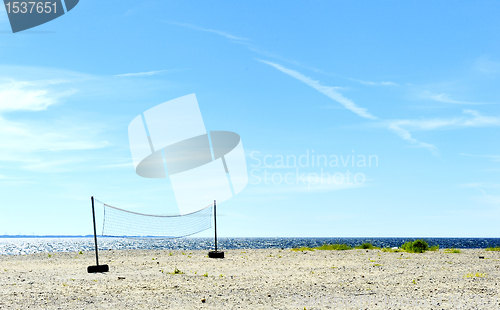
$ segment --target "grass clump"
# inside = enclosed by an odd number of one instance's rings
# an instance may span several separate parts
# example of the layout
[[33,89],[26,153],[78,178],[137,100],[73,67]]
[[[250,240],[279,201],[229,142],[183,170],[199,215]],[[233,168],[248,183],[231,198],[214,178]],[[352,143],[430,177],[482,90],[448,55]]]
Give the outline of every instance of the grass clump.
[[296,252],[300,251],[302,252],[305,251],[326,250],[350,250],[353,248],[345,244],[326,244],[326,243],[321,246],[315,247],[307,247],[293,248],[290,250]]
[[316,250],[314,248],[306,247],[301,247],[299,248],[293,248],[290,250],[295,252],[302,251],[300,252],[308,251],[312,251]]
[[423,253],[429,249],[428,243],[424,240],[420,239],[417,239],[417,240],[404,243],[401,247],[401,248],[407,252],[412,253]]
[[357,249],[379,249],[379,248],[374,246],[370,243],[364,243],[360,245],[355,247]]
[[387,248],[382,248],[381,251],[384,252],[391,252],[389,253],[396,252],[404,252],[404,250],[400,248],[395,248],[385,247]]
[[500,251],[500,247],[489,247],[484,250],[488,251]]
[[487,274],[483,273],[476,272],[475,274],[473,273],[469,273],[464,276],[464,278],[475,278],[473,277],[483,278],[487,276],[485,275]]
[[454,248],[448,248],[450,249],[445,249],[444,252],[447,253],[460,253],[462,252],[458,249]]
[[173,275],[178,274],[184,274],[184,272],[183,272],[176,267],[175,267],[174,271],[172,273],[168,273]]
[[429,249],[429,251],[438,251],[439,249],[439,245],[434,245],[436,246],[431,246]]
[[382,248],[382,252],[403,252],[404,250],[400,248],[395,248],[385,247],[387,248]]
[[204,277],[208,277],[208,273],[206,272],[207,273],[203,274]]
[[314,248],[314,249],[321,250],[350,250],[353,248],[345,244],[323,244],[322,246]]

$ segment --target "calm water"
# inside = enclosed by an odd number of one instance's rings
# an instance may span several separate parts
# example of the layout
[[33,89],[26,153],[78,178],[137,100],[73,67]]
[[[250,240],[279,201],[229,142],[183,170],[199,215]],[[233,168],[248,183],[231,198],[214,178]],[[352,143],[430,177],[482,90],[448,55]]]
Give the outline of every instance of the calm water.
[[[218,242],[219,249],[252,249],[275,248],[289,248],[305,246],[319,246],[325,243],[343,243],[353,246],[359,245],[365,242],[369,242],[378,247],[397,247],[410,240],[414,240],[418,238],[220,238]],[[42,252],[56,252],[89,251],[94,250],[94,243],[93,238],[82,237],[68,238],[38,238],[0,238],[0,255],[11,255],[30,254]],[[184,250],[205,250],[212,249],[214,245],[213,238],[187,238],[173,239],[151,238],[120,238],[98,237],[99,249],[161,249]],[[422,238],[432,245],[438,245],[442,248],[483,248],[500,246],[500,238]]]

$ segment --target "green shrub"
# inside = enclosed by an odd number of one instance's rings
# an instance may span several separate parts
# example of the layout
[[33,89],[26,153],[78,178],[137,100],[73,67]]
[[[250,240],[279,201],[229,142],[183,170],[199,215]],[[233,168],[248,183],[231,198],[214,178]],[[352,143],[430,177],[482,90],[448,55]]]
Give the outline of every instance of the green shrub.
[[361,245],[359,245],[355,248],[357,249],[372,250],[377,248],[373,246],[374,245],[368,242],[366,242]]
[[429,250],[429,247],[427,242],[421,239],[418,239],[418,240],[406,242],[400,247],[407,252],[412,253],[423,253],[428,250]]

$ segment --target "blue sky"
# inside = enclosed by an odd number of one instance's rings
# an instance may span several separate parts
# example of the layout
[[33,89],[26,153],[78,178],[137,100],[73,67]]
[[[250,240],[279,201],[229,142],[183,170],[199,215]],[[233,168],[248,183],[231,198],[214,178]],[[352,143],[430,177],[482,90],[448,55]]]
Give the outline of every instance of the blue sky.
[[[500,3],[495,1],[465,2],[430,1],[422,2],[317,1],[308,3],[295,1],[210,2],[204,1],[85,1],[81,1],[72,11],[50,23],[12,35],[5,10],[0,10],[0,234],[91,234],[90,196],[115,206],[146,213],[173,214],[177,209],[169,180],[144,179],[134,173],[126,130],[131,120],[144,111],[165,101],[195,92],[207,130],[229,130],[240,134],[247,158],[249,184],[240,194],[220,205],[218,223],[220,237],[300,236],[311,237],[385,236],[406,237],[499,237],[498,222],[500,214],[500,115],[498,87],[500,80],[500,45],[498,38]],[[279,158],[307,159],[308,165],[284,167]],[[313,161],[313,155],[327,157],[328,163]],[[211,230],[195,236],[212,236]]]

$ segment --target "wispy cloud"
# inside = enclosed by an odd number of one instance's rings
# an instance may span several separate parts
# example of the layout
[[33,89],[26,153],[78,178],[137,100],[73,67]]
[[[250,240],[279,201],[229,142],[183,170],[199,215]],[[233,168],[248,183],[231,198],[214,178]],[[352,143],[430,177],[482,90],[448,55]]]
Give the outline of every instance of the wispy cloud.
[[343,105],[347,109],[361,117],[374,120],[378,118],[371,114],[364,108],[358,107],[354,102],[337,92],[337,89],[334,87],[322,85],[319,81],[316,81],[294,70],[289,69],[275,63],[263,60],[257,59],[261,62],[273,67],[286,74],[306,84],[311,87],[335,101]]
[[25,170],[42,173],[60,173],[72,171],[77,170],[79,166],[80,168],[82,163],[86,161],[85,159],[81,158],[74,158],[70,159],[64,159],[42,160],[39,159],[35,162],[24,163],[21,167]]
[[500,126],[500,117],[488,116],[483,115],[477,111],[476,110],[463,110],[464,116],[445,119],[434,118],[436,119],[423,119],[417,120],[413,119],[395,120],[384,121],[383,125],[397,134],[402,138],[410,142],[416,146],[429,149],[434,155],[438,155],[438,150],[436,146],[423,142],[421,142],[412,137],[411,131],[427,131],[439,129],[452,129],[468,127],[479,127]]
[[485,189],[488,189],[488,191],[497,191],[500,187],[500,183],[488,182],[473,182],[469,183],[461,184],[457,187],[462,188],[469,188],[478,190],[482,195],[474,197],[474,201],[475,200],[480,203],[500,206],[500,195],[494,195],[487,193]]
[[461,112],[463,112],[464,116],[444,119],[439,118],[414,120],[416,119],[394,120],[388,121],[388,124],[397,126],[398,127],[402,127],[412,131],[422,131],[439,129],[444,128],[452,128],[475,127],[483,127],[500,126],[500,116],[486,116],[477,111],[466,109]]
[[70,96],[76,92],[76,89],[71,89],[63,91],[58,91],[52,90],[49,86],[63,83],[66,81],[60,80],[50,80],[48,81],[11,81],[6,83],[0,84],[0,113],[4,112],[21,111],[38,111],[45,110],[50,106],[58,103],[62,98]]
[[463,127],[479,127],[496,126],[500,126],[500,115],[499,117],[493,116],[485,116],[479,113],[478,111],[466,109],[462,111],[466,114],[471,115],[474,117],[463,120],[463,122],[460,122],[460,126]]
[[338,77],[359,83],[363,85],[376,86],[400,86],[396,82],[386,81],[375,82],[352,78],[344,77],[340,75],[327,72],[321,69],[313,67],[292,59],[287,58],[275,53],[269,51],[248,39],[234,35],[224,31],[217,30],[201,27],[193,24],[168,21],[169,24],[180,26],[194,30],[213,33],[224,37],[233,41],[233,43],[243,45],[251,51],[263,56],[276,59],[308,70],[317,73],[324,75]]
[[419,141],[417,139],[413,138],[409,130],[404,128],[403,128],[402,124],[396,121],[394,122],[389,122],[387,128],[395,133],[403,139],[409,142],[416,147],[425,148],[429,150],[432,154],[437,156],[439,155],[438,148],[434,145]]
[[357,79],[349,78],[349,80],[357,82],[364,85],[375,86],[399,86],[399,84],[395,83],[396,82],[386,81],[377,82],[361,80]]
[[483,203],[488,204],[499,206],[500,206],[500,195],[491,195],[485,194],[482,196],[477,198],[478,201]]
[[473,183],[469,183],[461,184],[458,186],[461,188],[500,188],[500,183],[484,182],[477,182]]
[[14,158],[18,158],[21,153],[28,154],[39,151],[43,151],[56,152],[72,150],[84,150],[101,148],[110,144],[105,141],[95,138],[99,131],[98,126],[90,124],[82,125],[76,125],[69,121],[31,122],[10,121],[0,117],[0,135],[2,138],[0,141],[0,151],[1,149],[0,159],[6,159],[9,154],[15,154]]
[[482,56],[475,61],[474,69],[482,73],[489,74],[496,73],[500,73],[500,62],[494,61],[489,58],[490,57]]
[[248,39],[246,38],[236,36],[224,31],[200,27],[199,26],[187,23],[182,23],[170,21],[168,21],[168,23],[174,25],[200,31],[213,33],[224,37],[228,39],[240,41],[248,41]]
[[[424,142],[418,140],[412,136],[412,132],[417,131],[426,131],[440,129],[448,129],[468,127],[477,127],[500,126],[500,117],[494,116],[486,116],[475,110],[463,109],[463,116],[459,117],[443,119],[438,118],[417,120],[411,119],[388,120],[382,122],[386,128],[395,133],[403,139],[411,143],[414,147],[425,148],[435,155],[439,155],[438,148],[434,145]],[[337,88],[323,85],[317,81],[296,71],[275,63],[258,59],[259,61],[273,67],[286,74],[306,84],[339,103],[349,110],[361,117],[373,120],[378,118],[371,114],[364,108],[358,107],[354,102],[340,94]]]
[[500,162],[500,155],[477,155],[471,154],[461,153],[458,155],[472,157],[486,158],[492,160],[490,161]]
[[488,194],[485,190],[478,188],[477,188],[482,194],[482,196],[476,197],[476,200],[481,203],[493,205],[498,206],[500,206],[500,195],[494,195]]
[[2,186],[17,185],[24,185],[32,183],[34,183],[34,182],[24,178],[7,176],[8,175],[1,175],[0,173],[0,183]]
[[112,168],[123,168],[134,169],[134,164],[130,161],[129,161],[125,163],[109,164],[100,166],[99,168],[109,169]]
[[[463,109],[463,116],[452,118],[446,118],[424,119],[417,120],[413,119],[401,119],[382,121],[383,126],[390,130],[416,147],[428,149],[432,154],[438,156],[439,154],[438,148],[434,145],[424,142],[418,140],[412,136],[412,132],[417,131],[427,131],[439,129],[454,129],[468,127],[485,127],[500,126],[500,116],[486,116],[475,110],[467,109]],[[349,110],[361,117],[373,120],[377,120],[377,117],[368,112],[365,108],[358,107],[353,101],[341,95],[336,87],[326,86],[315,80],[296,71],[275,63],[258,59],[261,62],[273,67],[286,74],[306,84],[339,103]],[[441,96],[435,99],[443,100],[449,99],[449,97]]]
[[[77,92],[67,79],[57,79],[37,80],[33,81],[8,79],[4,79],[0,86],[0,161],[9,162],[9,166],[15,165],[22,169],[27,170],[46,172],[62,171],[64,166],[70,166],[79,160],[77,154],[68,156],[60,153],[65,151],[86,150],[102,148],[110,144],[106,141],[99,137],[102,130],[102,125],[90,124],[73,119],[53,118],[49,120],[37,119],[34,115],[53,106],[62,102]],[[32,112],[32,115],[25,115],[23,119],[12,120],[6,117],[10,113],[15,113],[21,111]]]
[[[406,141],[410,142],[414,147],[427,148],[433,155],[438,155],[438,148],[431,144],[417,140],[412,135],[413,131],[418,131],[442,129],[450,129],[468,127],[475,127],[500,126],[500,117],[483,115],[477,111],[473,110],[463,110],[464,116],[452,118],[443,118],[416,120],[408,119],[399,119],[382,121],[383,126],[396,134]],[[345,97],[339,92],[340,87],[325,86],[321,82],[292,69],[287,68],[277,63],[259,59],[256,60],[268,65],[302,82],[340,104],[347,109],[361,117],[372,120],[380,119],[371,113],[365,108],[360,107],[351,100]],[[195,30],[214,33],[231,40],[235,43],[245,46],[250,50],[258,54],[283,61],[311,71],[325,75],[338,77],[342,78],[340,75],[332,74],[316,68],[305,65],[294,60],[287,59],[279,55],[270,52],[247,39],[230,34],[226,32],[217,30],[204,28],[191,24],[186,23],[168,22],[171,24],[188,28]],[[419,97],[439,102],[465,105],[463,104],[474,105],[484,104],[486,103],[459,100],[455,99],[449,93],[434,93],[427,91],[419,91]],[[493,72],[500,71],[500,64],[483,57],[479,59],[476,64],[476,69],[485,72]],[[343,78],[368,86],[376,86],[397,87],[401,85],[391,81],[371,81],[346,77]]]
[[114,75],[117,77],[130,77],[147,76],[151,76],[160,74],[165,72],[169,70],[159,70],[157,71],[142,72],[136,73],[129,73]]
[[464,101],[456,100],[450,97],[450,95],[446,93],[434,93],[427,91],[423,91],[420,96],[424,99],[428,99],[439,102],[456,104],[460,104],[465,105],[463,104],[472,105],[477,105],[486,104],[484,103],[476,102]]
[[0,180],[19,180],[23,178],[12,177],[1,174],[0,175]]

